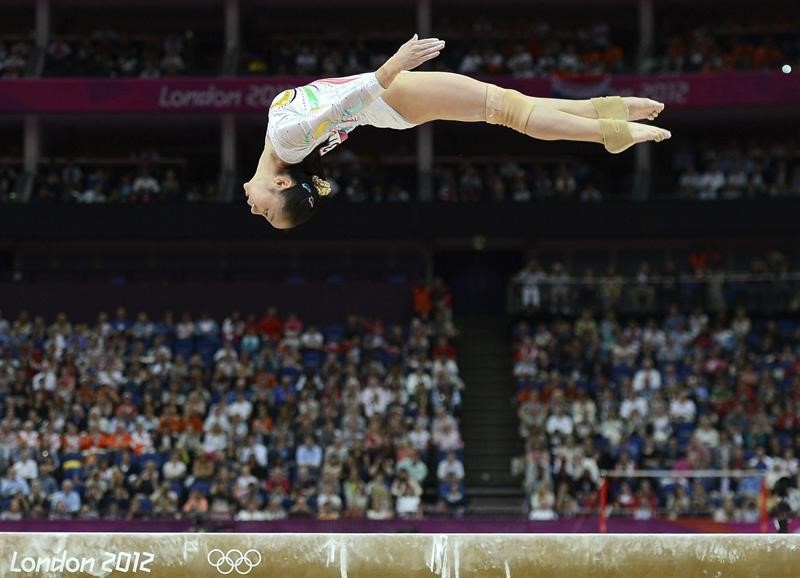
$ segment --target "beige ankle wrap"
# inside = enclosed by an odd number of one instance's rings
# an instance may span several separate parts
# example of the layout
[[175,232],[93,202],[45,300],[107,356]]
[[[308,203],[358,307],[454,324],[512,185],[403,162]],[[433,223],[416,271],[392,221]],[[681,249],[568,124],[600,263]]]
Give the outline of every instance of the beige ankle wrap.
[[509,127],[521,133],[526,134],[526,127],[535,105],[531,100],[515,90],[504,89],[494,85],[489,84],[487,88],[486,103],[486,123]]
[[598,119],[603,118],[623,120],[629,120],[629,113],[626,105],[620,96],[611,96],[609,97],[602,97],[592,98],[591,101],[597,113]]
[[625,150],[634,144],[627,121],[614,119],[602,118],[598,120],[601,130],[605,147],[608,152],[613,153],[619,153]]

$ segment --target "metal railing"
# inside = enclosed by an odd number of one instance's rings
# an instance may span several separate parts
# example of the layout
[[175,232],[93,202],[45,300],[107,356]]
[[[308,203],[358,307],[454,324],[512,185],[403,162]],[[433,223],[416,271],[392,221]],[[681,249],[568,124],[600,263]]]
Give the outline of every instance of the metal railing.
[[555,279],[549,276],[537,282],[528,282],[513,278],[508,285],[508,309],[511,314],[535,314],[576,315],[587,309],[594,312],[612,310],[623,314],[646,315],[664,313],[673,304],[685,311],[699,307],[711,313],[719,313],[740,306],[766,314],[787,313],[800,311],[800,272],[773,273],[715,272],[699,275],[649,276],[645,279],[627,276],[601,277],[563,277]]

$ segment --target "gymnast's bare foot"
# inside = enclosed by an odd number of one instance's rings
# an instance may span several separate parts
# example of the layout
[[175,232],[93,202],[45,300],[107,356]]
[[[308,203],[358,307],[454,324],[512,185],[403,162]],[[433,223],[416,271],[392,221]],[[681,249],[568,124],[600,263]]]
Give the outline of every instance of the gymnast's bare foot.
[[664,108],[664,104],[648,98],[632,97],[623,97],[623,101],[627,108],[630,122],[643,119],[654,120]]
[[650,125],[632,122],[628,122],[628,126],[634,143],[636,144],[649,141],[661,142],[662,141],[671,138],[671,132],[665,129]]

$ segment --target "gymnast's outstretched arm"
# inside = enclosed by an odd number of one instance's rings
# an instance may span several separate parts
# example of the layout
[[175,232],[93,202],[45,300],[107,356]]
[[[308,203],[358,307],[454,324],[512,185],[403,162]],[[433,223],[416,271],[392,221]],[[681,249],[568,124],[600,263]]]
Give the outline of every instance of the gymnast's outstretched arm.
[[[444,42],[435,38],[419,40],[416,34],[408,41],[374,73],[331,79],[323,79],[319,81],[337,84],[342,88],[340,98],[324,106],[314,107],[308,113],[294,122],[280,123],[280,127],[273,130],[271,136],[281,152],[282,161],[292,164],[300,163],[313,149],[314,140],[328,133],[331,125],[335,125],[343,119],[354,115],[384,94],[385,90],[391,86],[400,72],[410,70],[437,56],[444,47]],[[273,108],[280,108],[292,99],[294,90],[286,90],[273,104]],[[311,99],[317,98],[310,87],[302,87],[295,90],[305,90]]]

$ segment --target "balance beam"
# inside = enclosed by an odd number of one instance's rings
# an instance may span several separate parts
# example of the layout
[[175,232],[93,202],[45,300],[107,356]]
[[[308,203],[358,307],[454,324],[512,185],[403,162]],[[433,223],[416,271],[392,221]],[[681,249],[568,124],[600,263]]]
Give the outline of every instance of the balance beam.
[[75,533],[19,534],[1,533],[0,538],[0,576],[87,578],[129,576],[163,578],[212,578],[222,576],[248,576],[252,578],[680,578],[707,577],[720,578],[787,578],[800,575],[800,535],[700,535],[462,534],[447,535],[381,534],[106,534]]

